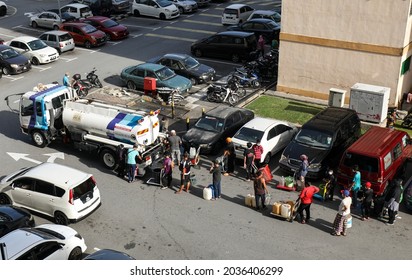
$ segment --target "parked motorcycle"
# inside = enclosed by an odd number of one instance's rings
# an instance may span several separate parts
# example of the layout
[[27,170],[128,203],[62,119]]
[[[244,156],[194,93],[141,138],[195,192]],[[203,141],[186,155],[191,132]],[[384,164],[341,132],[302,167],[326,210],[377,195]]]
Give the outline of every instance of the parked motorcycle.
[[261,86],[260,79],[257,72],[254,68],[250,68],[244,67],[242,68],[235,68],[235,71],[231,73],[232,77],[236,79],[239,84],[244,87],[250,87],[257,88]]
[[103,88],[101,87],[103,87],[99,79],[97,74],[94,73],[98,70],[94,67],[89,73],[87,73],[86,79],[95,87]]
[[228,102],[231,105],[235,105],[239,100],[239,95],[231,89],[229,84],[219,85],[213,84],[208,87],[207,92],[207,100],[211,102],[215,102],[220,103]]
[[412,127],[412,110],[409,110],[408,114],[407,115],[403,120],[401,124],[401,126],[405,128],[409,128]]
[[72,87],[73,89],[76,93],[78,97],[86,97],[89,91],[93,86],[88,80],[81,79],[81,75],[79,74],[74,74],[72,78],[73,78]]

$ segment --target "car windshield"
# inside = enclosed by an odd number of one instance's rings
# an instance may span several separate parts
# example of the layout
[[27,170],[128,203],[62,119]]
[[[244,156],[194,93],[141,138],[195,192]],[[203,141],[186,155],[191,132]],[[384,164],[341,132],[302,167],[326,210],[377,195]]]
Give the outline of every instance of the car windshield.
[[119,24],[113,20],[109,19],[107,20],[106,20],[102,22],[102,26],[106,28],[110,28],[116,26],[120,25]]
[[256,143],[257,138],[258,139],[262,139],[263,135],[263,133],[265,132],[246,127],[242,127],[235,135],[234,138],[242,140],[248,142]]
[[199,64],[199,62],[195,59],[191,57],[187,57],[183,62],[184,62],[184,67],[187,69],[191,69],[197,67]]
[[172,3],[170,1],[166,0],[158,0],[157,3],[162,7],[166,7],[171,5]]
[[295,139],[298,142],[305,145],[317,147],[326,149],[331,147],[332,143],[333,135],[329,133],[325,132],[317,131],[309,129],[302,129],[297,135]]
[[279,27],[279,26],[276,22],[272,21],[268,22],[267,21],[268,26],[272,29],[275,29]]
[[9,48],[11,49],[4,49],[4,50],[0,52],[0,56],[5,60],[13,58],[19,56],[19,54],[16,50]]
[[84,25],[86,26],[82,26],[81,28],[83,31],[84,32],[87,34],[89,34],[97,31],[98,30],[94,27],[90,25]]
[[222,131],[224,124],[224,120],[212,117],[206,116],[206,117],[199,119],[195,125],[195,127],[201,129],[209,131],[220,132]]
[[47,46],[42,40],[36,39],[38,40],[34,40],[28,43],[28,44],[32,51],[42,49],[47,47]]
[[158,79],[162,81],[167,80],[177,75],[173,72],[173,71],[166,67],[164,67],[159,70],[155,72],[155,73],[158,78]]

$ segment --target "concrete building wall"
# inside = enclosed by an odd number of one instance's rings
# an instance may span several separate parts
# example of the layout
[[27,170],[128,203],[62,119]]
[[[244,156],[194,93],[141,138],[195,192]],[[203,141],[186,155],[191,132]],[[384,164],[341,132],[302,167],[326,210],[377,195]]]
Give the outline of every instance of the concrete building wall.
[[358,82],[390,87],[391,91],[390,105],[397,103],[400,93],[410,87],[412,69],[404,75],[400,76],[401,63],[410,55],[409,45],[411,36],[411,29],[410,10],[411,0],[352,0],[348,1],[336,0],[282,0],[282,29],[280,43],[278,90],[324,99],[328,98],[329,88],[333,87],[348,90],[354,84]]

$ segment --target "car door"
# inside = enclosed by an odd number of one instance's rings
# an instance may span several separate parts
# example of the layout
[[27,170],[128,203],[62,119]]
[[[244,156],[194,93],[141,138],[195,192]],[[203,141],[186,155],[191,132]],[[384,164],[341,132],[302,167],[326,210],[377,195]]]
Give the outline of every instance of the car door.
[[33,247],[28,250],[24,254],[17,258],[17,260],[66,260],[68,259],[67,255],[62,248],[62,245],[55,241],[44,241],[39,244]]
[[34,179],[30,178],[27,178],[23,177],[25,178],[20,178],[14,181],[13,180],[12,186],[11,195],[13,202],[15,205],[24,207],[30,209],[32,209],[32,196],[34,185]]
[[49,216],[54,216],[54,210],[56,209],[56,205],[61,199],[56,197],[54,190],[54,185],[50,183],[40,180],[35,180],[34,189],[32,193],[32,208],[41,213],[45,214]]
[[81,29],[76,26],[72,26],[72,33],[70,34],[74,35],[73,37],[74,41],[78,44],[83,45],[85,41],[85,37]]
[[270,151],[271,155],[273,155],[276,151],[278,144],[280,144],[280,134],[278,131],[278,130],[277,126],[273,126],[267,131],[266,138],[266,145],[262,145]]
[[223,57],[225,52],[226,52],[226,49],[224,50],[221,49],[222,45],[221,40],[223,36],[224,35],[216,35],[207,39],[202,45],[201,49],[202,53],[209,56],[218,57]]
[[294,130],[289,126],[283,124],[279,124],[277,127],[277,131],[280,136],[278,147],[280,149],[282,149],[288,145],[294,136]]
[[137,88],[139,89],[143,89],[144,83],[145,72],[144,69],[136,68],[131,73],[132,79],[136,85]]

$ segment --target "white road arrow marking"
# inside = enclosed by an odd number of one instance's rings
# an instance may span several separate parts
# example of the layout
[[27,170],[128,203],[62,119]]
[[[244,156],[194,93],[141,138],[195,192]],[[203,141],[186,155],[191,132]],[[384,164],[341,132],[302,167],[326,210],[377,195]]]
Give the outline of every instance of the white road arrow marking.
[[39,164],[43,163],[41,161],[37,161],[37,160],[26,157],[30,154],[13,153],[8,152],[7,154],[12,157],[15,161],[17,161],[21,159],[38,164]]
[[44,154],[45,156],[49,156],[48,160],[46,161],[49,162],[53,163],[57,157],[58,158],[64,160],[64,153],[58,152],[56,153]]

